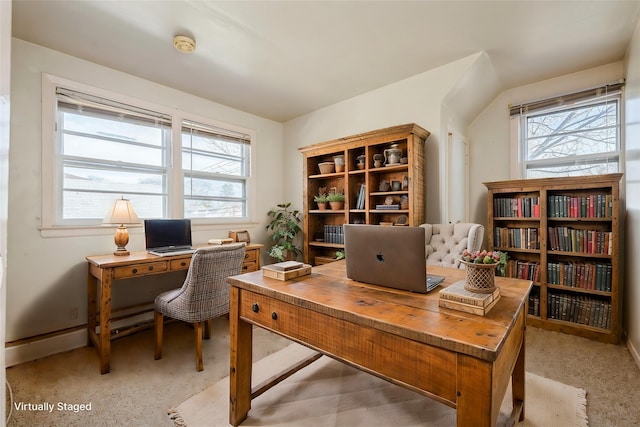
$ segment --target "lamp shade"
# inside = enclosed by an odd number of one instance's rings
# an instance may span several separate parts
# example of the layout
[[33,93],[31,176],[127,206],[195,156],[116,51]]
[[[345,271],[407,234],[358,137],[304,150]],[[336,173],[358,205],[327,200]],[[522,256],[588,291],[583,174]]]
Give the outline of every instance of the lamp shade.
[[102,222],[108,224],[138,224],[140,221],[131,204],[130,200],[122,198],[120,199],[116,199]]

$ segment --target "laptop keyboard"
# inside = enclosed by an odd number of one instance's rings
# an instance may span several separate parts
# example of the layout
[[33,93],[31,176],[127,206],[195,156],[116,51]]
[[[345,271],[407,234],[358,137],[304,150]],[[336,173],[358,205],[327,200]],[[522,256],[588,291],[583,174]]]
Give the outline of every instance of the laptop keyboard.
[[148,253],[160,256],[168,256],[188,254],[194,253],[196,250],[192,248],[165,248],[167,249],[162,249],[152,250]]
[[441,283],[446,279],[442,276],[428,275],[427,278],[427,292],[429,292],[434,289]]

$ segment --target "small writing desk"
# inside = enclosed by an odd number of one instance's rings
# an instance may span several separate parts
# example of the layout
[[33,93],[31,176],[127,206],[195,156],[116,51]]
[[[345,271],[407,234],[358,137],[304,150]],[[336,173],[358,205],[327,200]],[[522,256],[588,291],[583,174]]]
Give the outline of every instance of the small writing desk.
[[[514,409],[510,420],[524,419],[525,377],[525,328],[527,296],[532,285],[530,281],[497,277],[495,282],[501,289],[501,299],[486,316],[479,316],[438,306],[438,288],[426,295],[400,291],[362,283],[347,279],[343,260],[313,268],[312,274],[287,281],[265,278],[260,271],[228,278],[231,285],[230,330],[230,398],[229,419],[230,425],[237,426],[245,420],[251,407],[251,400],[290,374],[291,370],[252,390],[252,325],[257,325],[310,347],[343,362],[456,408],[458,426],[490,427],[496,424],[501,404],[510,380],[512,384]],[[443,288],[465,278],[465,270],[429,267],[429,273],[445,276]],[[292,369],[299,369],[311,362],[311,358]]]
[[[190,264],[192,254],[161,257],[142,251],[134,252],[127,256],[116,256],[112,254],[86,257],[88,264],[87,294],[88,300],[88,346],[94,345],[100,358],[100,372],[104,374],[110,372],[110,342],[114,335],[111,331],[111,300],[112,284],[114,280],[118,280],[173,272],[188,269]],[[246,246],[243,264],[243,273],[260,270],[260,249],[264,246],[260,244],[251,244]],[[100,290],[98,300],[98,287]]]

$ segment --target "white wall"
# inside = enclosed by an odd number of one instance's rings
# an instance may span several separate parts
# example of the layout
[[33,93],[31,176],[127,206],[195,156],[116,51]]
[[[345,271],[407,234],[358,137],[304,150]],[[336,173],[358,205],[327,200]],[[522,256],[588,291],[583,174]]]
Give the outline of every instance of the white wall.
[[[47,73],[147,101],[254,130],[257,135],[255,150],[257,185],[256,197],[257,213],[255,223],[230,225],[194,230],[194,244],[204,243],[211,237],[227,237],[227,230],[240,228],[249,230],[253,242],[264,243],[268,210],[283,199],[283,166],[282,124],[236,110],[145,80],[85,61],[17,39],[12,40],[12,99],[11,138],[14,143],[10,155],[9,218],[7,284],[7,318],[6,341],[11,341],[86,324],[86,268],[85,256],[107,253],[114,251],[112,235],[93,235],[82,237],[42,237],[39,229],[41,210],[41,73]],[[176,277],[166,278],[161,286],[156,286],[157,278],[122,281],[114,286],[113,307],[128,305],[132,302],[151,301],[160,290],[181,285],[182,277],[178,272]],[[143,233],[138,229],[133,231],[128,250],[144,250]],[[72,319],[74,310],[78,310],[79,318]]]
[[640,367],[640,301],[640,263],[636,262],[640,259],[640,24],[638,22],[626,58],[626,88],[625,92],[626,102],[626,147],[625,151],[626,189],[626,206],[627,210],[625,224],[625,277],[624,310],[626,314],[623,325],[628,335],[628,346],[635,358],[636,362]]
[[300,209],[302,205],[302,157],[297,149],[308,145],[372,130],[408,123],[415,123],[432,133],[426,143],[426,193],[427,199],[425,222],[439,222],[441,217],[440,197],[441,199],[442,150],[447,141],[446,134],[446,123],[448,119],[442,116],[442,102],[451,89],[466,75],[480,54],[476,54],[460,60],[316,111],[285,123],[284,132],[285,156],[285,197]]
[[[7,201],[8,195],[8,158],[10,127],[10,80],[11,46],[11,20],[12,2],[3,0],[0,4],[0,343],[5,343],[6,317],[6,264]],[[5,351],[0,352],[0,401],[5,402],[6,389],[5,384],[6,377],[5,372]],[[0,424],[4,424],[6,417],[6,405],[1,405],[0,410]]]
[[511,89],[503,92],[492,101],[475,119],[469,127],[468,132],[470,144],[470,218],[472,222],[487,224],[486,188],[483,182],[522,178],[512,173],[512,166],[517,158],[516,147],[510,140],[510,129],[509,106],[551,97],[613,82],[623,78],[623,62],[617,62],[611,64]]

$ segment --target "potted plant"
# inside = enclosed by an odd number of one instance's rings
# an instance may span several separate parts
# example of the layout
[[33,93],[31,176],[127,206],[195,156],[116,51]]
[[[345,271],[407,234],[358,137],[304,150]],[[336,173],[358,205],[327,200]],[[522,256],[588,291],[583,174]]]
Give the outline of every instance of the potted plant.
[[494,291],[496,287],[494,281],[496,269],[504,276],[507,259],[507,254],[499,251],[476,251],[470,252],[465,249],[459,262],[466,267],[467,279],[466,277],[465,289],[471,292],[484,293],[490,293]]
[[301,230],[299,223],[301,223],[300,211],[290,209],[291,203],[286,203],[278,204],[276,209],[271,209],[268,214],[272,221],[266,226],[266,230],[271,232],[268,238],[273,244],[267,255],[280,261],[291,260],[295,260],[302,252],[294,243],[295,238]]
[[328,198],[326,193],[322,192],[320,193],[314,197],[314,202],[316,202],[319,210],[326,210],[327,208],[328,202]]
[[335,192],[329,193],[327,196],[327,201],[328,201],[330,205],[332,210],[340,210],[344,208],[345,195],[341,192]]

